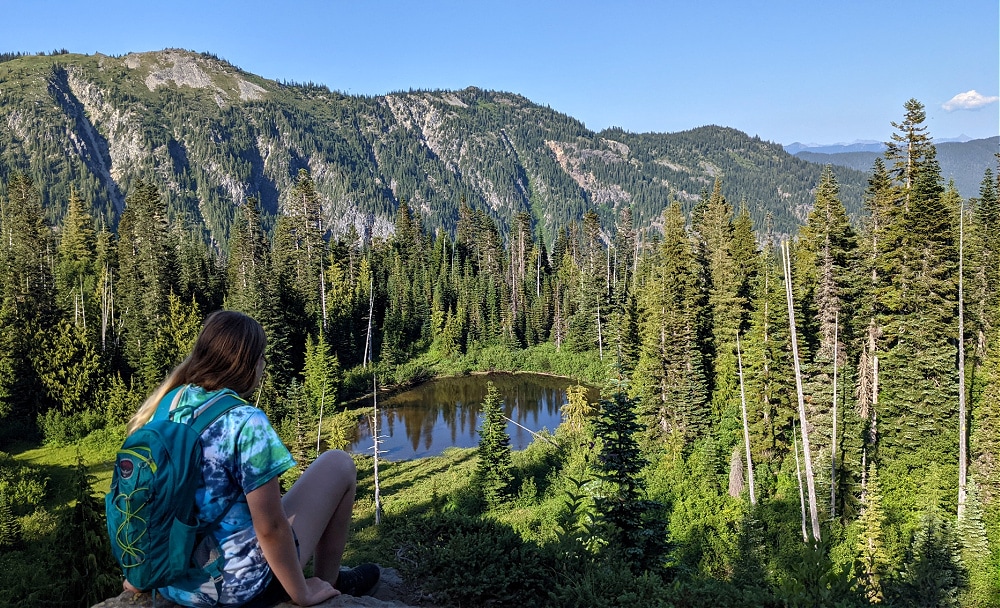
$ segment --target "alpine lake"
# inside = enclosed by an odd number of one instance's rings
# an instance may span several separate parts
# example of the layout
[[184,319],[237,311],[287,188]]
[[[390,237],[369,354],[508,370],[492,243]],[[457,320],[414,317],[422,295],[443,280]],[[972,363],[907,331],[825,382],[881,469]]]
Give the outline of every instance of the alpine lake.
[[[522,450],[535,440],[534,434],[546,430],[551,434],[562,421],[561,407],[567,402],[567,388],[576,385],[576,381],[566,378],[527,373],[492,373],[433,379],[378,402],[379,457],[392,461],[410,460],[438,455],[450,447],[466,448],[479,446],[478,430],[482,422],[481,407],[487,392],[487,383],[492,382],[498,391],[504,414],[508,419],[507,428],[512,450]],[[372,428],[373,408],[360,417],[355,437],[347,451],[357,454],[372,454],[374,449]],[[599,398],[599,390],[588,386],[587,399],[595,403]]]

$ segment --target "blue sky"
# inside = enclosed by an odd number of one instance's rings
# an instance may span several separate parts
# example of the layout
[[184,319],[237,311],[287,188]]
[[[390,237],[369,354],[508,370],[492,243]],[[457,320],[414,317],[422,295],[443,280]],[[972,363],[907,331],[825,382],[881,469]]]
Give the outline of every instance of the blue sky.
[[1000,135],[1000,4],[995,0],[870,0],[672,1],[508,0],[494,2],[467,0],[239,2],[231,0],[115,1],[0,0],[0,51],[34,52],[65,48],[72,52],[118,54],[172,47],[211,52],[248,71],[271,79],[318,83],[346,93],[374,95],[409,89],[459,89],[469,86],[514,92],[577,118],[595,131],[614,125],[635,132],[675,132],[709,124],[728,126],[778,143],[829,143],[888,139],[907,99],[914,97],[926,105],[929,131],[935,138]]

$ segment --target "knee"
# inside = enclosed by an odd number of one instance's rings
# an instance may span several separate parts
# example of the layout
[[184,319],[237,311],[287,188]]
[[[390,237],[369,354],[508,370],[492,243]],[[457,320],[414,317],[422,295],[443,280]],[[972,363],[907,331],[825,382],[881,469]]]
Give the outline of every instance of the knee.
[[356,480],[357,474],[356,466],[352,457],[342,450],[328,450],[320,455],[317,459],[314,464],[321,466],[323,470],[330,474],[349,478],[352,482]]

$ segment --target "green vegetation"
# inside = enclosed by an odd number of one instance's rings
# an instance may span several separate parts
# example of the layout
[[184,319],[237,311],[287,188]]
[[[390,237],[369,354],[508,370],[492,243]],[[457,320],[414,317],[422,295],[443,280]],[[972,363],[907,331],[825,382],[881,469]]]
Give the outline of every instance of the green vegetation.
[[[358,458],[362,478],[350,560],[370,559],[398,567],[441,605],[730,606],[998,605],[1000,560],[1000,404],[998,182],[987,171],[978,198],[965,201],[943,181],[919,102],[910,99],[886,155],[876,162],[864,194],[864,217],[849,214],[836,171],[816,172],[807,210],[788,247],[788,266],[779,270],[775,230],[754,231],[754,200],[734,208],[721,177],[692,204],[664,197],[654,215],[634,204],[616,209],[583,201],[577,211],[559,188],[531,192],[532,208],[503,219],[455,186],[450,209],[429,204],[429,185],[445,183],[445,172],[426,171],[404,200],[385,199],[395,217],[391,239],[350,230],[331,235],[318,179],[302,166],[273,196],[282,203],[275,218],[264,197],[247,199],[230,219],[226,245],[209,238],[224,233],[175,212],[172,190],[153,174],[123,189],[127,205],[111,232],[82,184],[48,182],[11,170],[0,193],[0,442],[18,447],[0,458],[0,603],[31,597],[50,606],[84,606],[110,591],[98,541],[103,531],[90,499],[106,485],[109,465],[131,411],[187,351],[206,313],[225,305],[258,317],[268,332],[267,374],[256,399],[303,466],[320,450],[342,446],[352,415],[346,406],[369,393],[374,373],[380,387],[398,387],[439,374],[528,370],[559,374],[608,387],[598,404],[581,403],[576,393],[553,437],[511,455],[494,408],[478,450],[453,450],[438,458],[379,465],[384,523],[374,526],[372,462]],[[481,124],[501,128],[520,105],[499,94],[469,91],[454,95]],[[413,163],[421,151],[402,140],[390,151],[373,145],[373,153]],[[301,86],[285,91],[319,108],[331,93]],[[967,424],[960,424],[959,352],[965,356]],[[500,165],[511,160],[486,139],[469,144]],[[51,57],[0,63],[0,74],[12,74]],[[616,137],[639,150],[653,139],[608,132],[604,146]],[[659,218],[656,238],[640,238],[651,217]],[[45,204],[65,190],[65,214]],[[585,131],[564,120],[560,128],[585,140]],[[447,215],[454,231],[427,229]],[[160,95],[137,87],[134,104]],[[55,581],[40,578],[52,571],[72,573]],[[549,203],[566,214],[542,218]],[[820,533],[807,531],[807,510]]]

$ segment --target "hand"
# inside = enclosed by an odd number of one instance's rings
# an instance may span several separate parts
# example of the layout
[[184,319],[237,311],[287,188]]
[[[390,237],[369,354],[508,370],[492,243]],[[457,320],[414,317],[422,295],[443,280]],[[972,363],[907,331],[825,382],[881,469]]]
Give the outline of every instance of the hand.
[[293,602],[301,606],[311,606],[319,603],[336,596],[340,595],[340,591],[336,590],[330,583],[322,579],[315,577],[305,579],[306,587],[306,593],[305,597],[297,599],[293,598]]
[[128,591],[135,594],[139,594],[143,592],[136,588],[127,581],[128,580],[123,580],[123,590]]

